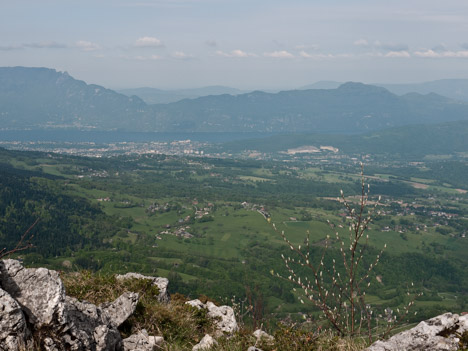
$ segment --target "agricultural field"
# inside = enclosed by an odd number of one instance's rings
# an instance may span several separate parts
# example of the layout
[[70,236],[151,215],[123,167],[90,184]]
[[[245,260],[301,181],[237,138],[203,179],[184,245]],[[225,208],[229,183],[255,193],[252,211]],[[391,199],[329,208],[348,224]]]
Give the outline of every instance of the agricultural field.
[[[251,301],[265,318],[302,317],[304,313],[316,314],[316,308],[298,303],[299,294],[289,282],[273,276],[271,271],[286,274],[281,255],[290,251],[281,236],[282,230],[292,243],[301,244],[309,234],[313,257],[321,255],[328,234],[332,239],[338,231],[341,240],[330,240],[329,258],[337,257],[340,242],[349,243],[349,217],[338,198],[342,189],[350,202],[358,204],[360,197],[360,164],[350,159],[334,163],[314,162],[310,160],[264,161],[154,155],[122,156],[98,159],[66,156],[50,153],[34,153],[0,150],[3,183],[1,203],[2,223],[1,234],[11,246],[24,231],[18,224],[26,216],[44,218],[34,234],[35,248],[20,255],[28,265],[44,265],[63,270],[91,270],[109,273],[133,271],[170,278],[170,292],[179,292],[194,297],[202,294],[221,301],[233,296]],[[468,244],[468,180],[463,173],[467,166],[462,162],[438,160],[412,165],[399,161],[370,164],[365,167],[366,182],[370,184],[369,207],[377,206],[378,210],[368,230],[367,264],[387,245],[374,276],[379,278],[368,289],[368,300],[376,309],[395,308],[407,302],[406,292],[411,285],[411,294],[425,292],[416,301],[414,321],[447,310],[455,312],[466,309],[468,278],[466,271]],[[17,202],[11,202],[11,192],[16,192]],[[68,227],[60,227],[59,223],[66,223]],[[442,165],[446,172],[439,172]]]

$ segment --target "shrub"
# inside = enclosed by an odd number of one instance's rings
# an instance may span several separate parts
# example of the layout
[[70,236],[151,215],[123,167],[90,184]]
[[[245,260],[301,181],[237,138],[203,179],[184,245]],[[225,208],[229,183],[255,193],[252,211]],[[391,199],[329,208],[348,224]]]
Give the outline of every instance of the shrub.
[[[369,184],[366,187],[362,164],[361,167],[361,192],[357,206],[349,203],[341,190],[341,202],[345,208],[350,221],[349,226],[349,240],[342,239],[337,230],[333,241],[329,235],[321,243],[323,249],[318,257],[313,256],[308,233],[305,242],[305,247],[295,245],[281,232],[283,238],[292,252],[292,257],[281,256],[290,275],[286,278],[276,273],[276,275],[292,282],[302,290],[304,299],[300,299],[302,303],[307,300],[320,310],[332,328],[341,336],[359,336],[366,333],[370,343],[372,339],[372,311],[366,301],[366,290],[371,284],[371,275],[374,269],[379,262],[383,250],[372,259],[366,257],[369,237],[366,233],[374,215],[380,212],[376,210],[378,201],[369,209],[368,202]],[[398,321],[396,316],[391,315],[387,320],[387,327],[383,334],[385,336],[393,329]],[[403,308],[402,317],[406,316],[410,307],[414,304],[414,300]],[[332,254],[333,245],[338,246],[339,253],[336,260]]]

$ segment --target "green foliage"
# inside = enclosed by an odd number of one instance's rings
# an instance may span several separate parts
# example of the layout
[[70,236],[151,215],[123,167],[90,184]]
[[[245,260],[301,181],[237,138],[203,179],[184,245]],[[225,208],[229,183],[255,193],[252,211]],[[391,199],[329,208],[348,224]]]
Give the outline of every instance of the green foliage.
[[65,195],[59,185],[46,178],[35,178],[25,172],[18,172],[14,169],[1,169],[0,174],[0,238],[3,244],[8,247],[14,247],[21,236],[35,220],[39,219],[38,224],[30,231],[33,236],[31,242],[35,247],[33,251],[45,256],[53,256],[63,254],[68,250],[78,250],[85,247],[104,247],[102,239],[113,235],[117,228],[103,213],[99,208],[91,204],[85,199]]

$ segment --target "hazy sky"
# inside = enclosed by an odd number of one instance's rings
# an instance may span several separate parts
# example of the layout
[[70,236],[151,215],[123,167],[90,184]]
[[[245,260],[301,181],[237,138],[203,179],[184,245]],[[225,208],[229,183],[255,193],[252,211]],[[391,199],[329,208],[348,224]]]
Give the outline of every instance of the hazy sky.
[[75,78],[112,88],[142,87],[179,88],[224,85],[247,89],[260,88],[295,88],[321,80],[377,82],[416,82],[445,78],[468,78],[468,0],[203,0],[0,0],[0,66],[41,66],[69,72]]

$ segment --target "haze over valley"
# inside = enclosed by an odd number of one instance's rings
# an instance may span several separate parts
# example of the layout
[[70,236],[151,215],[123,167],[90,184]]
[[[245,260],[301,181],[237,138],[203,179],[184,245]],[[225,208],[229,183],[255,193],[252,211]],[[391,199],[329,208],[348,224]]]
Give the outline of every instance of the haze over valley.
[[104,130],[168,132],[322,132],[331,133],[359,133],[391,127],[413,124],[436,123],[468,119],[468,103],[444,97],[433,92],[424,95],[413,92],[399,96],[381,87],[351,82],[345,83],[334,89],[316,89],[284,91],[276,93],[269,93],[258,91],[234,95],[227,94],[211,95],[164,104],[148,104],[136,95],[129,97],[97,85],[89,85],[72,77],[66,73],[44,68],[0,68],[0,93],[2,129],[48,129]]

